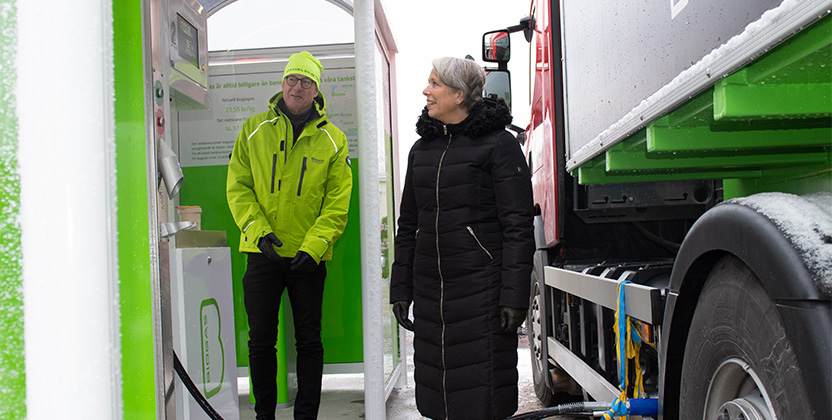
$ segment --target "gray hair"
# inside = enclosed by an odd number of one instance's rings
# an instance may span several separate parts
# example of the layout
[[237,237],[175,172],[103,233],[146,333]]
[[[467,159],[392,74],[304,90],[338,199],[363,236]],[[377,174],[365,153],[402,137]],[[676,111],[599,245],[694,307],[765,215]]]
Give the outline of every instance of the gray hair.
[[462,89],[463,95],[463,100],[461,105],[470,111],[473,106],[476,102],[482,101],[483,89],[485,82],[485,71],[474,60],[449,57],[436,58],[432,63],[433,69],[442,83],[457,91]]

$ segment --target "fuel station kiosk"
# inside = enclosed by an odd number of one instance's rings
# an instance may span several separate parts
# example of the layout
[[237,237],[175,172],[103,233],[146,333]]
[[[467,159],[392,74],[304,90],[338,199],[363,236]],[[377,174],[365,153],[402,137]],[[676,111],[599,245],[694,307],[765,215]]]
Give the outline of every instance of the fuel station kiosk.
[[[353,36],[323,43],[253,46],[238,40],[218,51],[209,44],[211,30],[238,31],[248,22],[225,19],[212,28],[212,16],[220,17],[224,9],[265,0],[157,0],[100,2],[89,0],[49,6],[10,0],[0,0],[0,77],[0,125],[3,129],[0,156],[0,329],[0,418],[209,419],[173,370],[178,361],[202,395],[224,419],[239,419],[238,388],[248,380],[248,335],[241,280],[247,263],[238,250],[239,233],[224,199],[227,167],[234,141],[245,118],[268,109],[268,99],[281,88],[283,70],[290,54],[308,49],[324,66],[320,90],[326,98],[329,119],[347,135],[354,182],[348,223],[327,266],[322,333],[325,355],[324,374],[363,373],[366,419],[385,419],[384,403],[392,388],[404,382],[403,342],[387,301],[398,184],[393,156],[398,156],[395,102],[395,44],[380,1],[319,0],[303,3],[272,0],[286,13],[301,9],[312,22],[323,8],[334,9],[353,21]],[[278,407],[292,406],[296,386],[291,304],[281,304],[278,345]]]

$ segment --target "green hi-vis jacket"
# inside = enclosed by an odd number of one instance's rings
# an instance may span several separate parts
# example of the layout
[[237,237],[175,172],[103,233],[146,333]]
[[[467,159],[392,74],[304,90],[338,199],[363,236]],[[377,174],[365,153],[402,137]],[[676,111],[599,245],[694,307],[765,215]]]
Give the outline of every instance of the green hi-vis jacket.
[[284,94],[280,92],[269,99],[270,110],[254,115],[245,121],[235,143],[228,168],[226,191],[228,204],[235,222],[241,231],[240,252],[259,253],[258,240],[272,231],[284,244],[276,249],[280,256],[292,258],[299,251],[305,251],[318,262],[331,260],[333,245],[345,228],[351,195],[352,179],[347,142],[344,133],[327,120],[325,100],[320,92],[313,102],[314,117],[307,124],[293,146],[293,127],[287,116],[278,109],[277,104]]

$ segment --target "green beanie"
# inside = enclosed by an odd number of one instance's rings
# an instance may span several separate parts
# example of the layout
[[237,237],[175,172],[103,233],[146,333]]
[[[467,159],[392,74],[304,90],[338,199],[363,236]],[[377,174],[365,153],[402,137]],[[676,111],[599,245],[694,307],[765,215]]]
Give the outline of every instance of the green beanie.
[[291,74],[295,74],[308,77],[314,81],[320,89],[320,77],[323,67],[318,59],[315,58],[312,54],[307,51],[302,51],[291,55],[284,71],[284,78]]

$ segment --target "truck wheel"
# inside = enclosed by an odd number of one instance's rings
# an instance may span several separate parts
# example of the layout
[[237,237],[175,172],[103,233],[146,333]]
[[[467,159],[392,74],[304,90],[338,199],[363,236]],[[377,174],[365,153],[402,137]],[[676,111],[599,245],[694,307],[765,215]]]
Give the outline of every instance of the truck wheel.
[[546,380],[545,376],[549,371],[548,355],[543,352],[542,340],[546,340],[546,333],[543,329],[541,320],[544,315],[543,311],[542,298],[540,291],[540,285],[542,278],[542,273],[538,273],[543,264],[539,264],[540,252],[536,252],[534,259],[534,268],[531,275],[531,297],[527,319],[529,324],[528,333],[533,379],[536,396],[544,406],[552,406],[555,402],[555,398],[553,393],[546,384]]
[[694,313],[685,350],[680,390],[679,419],[729,420],[750,419],[773,420],[813,418],[807,393],[793,347],[785,333],[785,329],[773,303],[756,277],[739,259],[729,255],[718,262],[706,281]]

